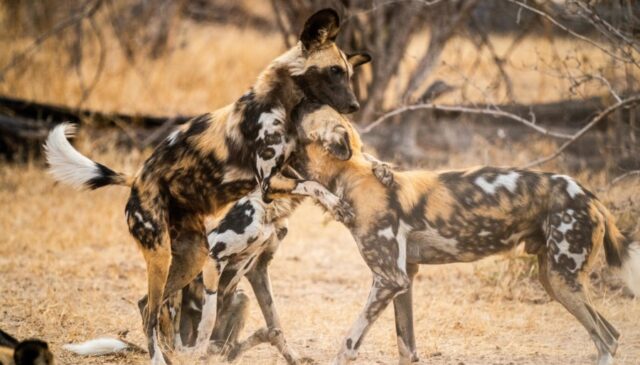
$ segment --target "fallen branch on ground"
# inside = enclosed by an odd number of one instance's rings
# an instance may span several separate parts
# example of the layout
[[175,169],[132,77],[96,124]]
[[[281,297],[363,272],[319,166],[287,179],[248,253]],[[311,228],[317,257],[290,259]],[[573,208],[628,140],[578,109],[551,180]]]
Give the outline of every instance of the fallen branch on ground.
[[488,115],[507,118],[518,122],[544,135],[564,139],[569,139],[573,137],[572,135],[559,132],[555,132],[536,124],[535,117],[530,120],[521,117],[515,114],[498,109],[483,108],[483,109],[458,106],[441,105],[429,103],[424,104],[414,104],[401,107],[384,114],[366,127],[362,129],[361,133],[366,134],[388,119],[392,117],[408,111],[423,110],[455,111],[464,113]]
[[537,166],[550,161],[557,157],[569,146],[597,124],[606,118],[611,113],[621,108],[626,106],[640,103],[640,95],[635,95],[620,101],[608,107],[593,118],[590,122],[577,132],[566,142],[552,154],[548,156],[535,160],[523,166],[523,168],[529,168]]

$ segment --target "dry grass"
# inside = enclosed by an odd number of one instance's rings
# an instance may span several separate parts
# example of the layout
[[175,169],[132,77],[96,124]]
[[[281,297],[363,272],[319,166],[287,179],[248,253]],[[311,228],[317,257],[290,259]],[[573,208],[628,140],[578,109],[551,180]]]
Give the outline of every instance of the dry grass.
[[[146,364],[146,356],[130,354],[90,359],[78,358],[60,349],[62,344],[130,330],[129,339],[139,345],[144,343],[136,301],[146,291],[144,262],[127,231],[122,214],[128,191],[116,187],[83,194],[53,183],[39,164],[0,167],[0,274],[0,327],[19,337],[40,337],[50,342],[61,364]],[[585,330],[558,304],[550,301],[529,270],[531,266],[521,260],[498,257],[471,264],[423,267],[415,285],[415,317],[417,341],[424,364],[583,364],[592,362],[595,350]],[[250,85],[261,68],[282,49],[278,36],[261,34],[248,30],[181,24],[181,36],[190,41],[160,61],[142,61],[132,69],[111,42],[105,77],[86,104],[97,109],[162,114],[203,112],[232,101]],[[325,223],[326,219],[316,207],[304,204],[292,218],[290,232],[272,264],[273,287],[287,338],[301,353],[326,364],[365,301],[371,277],[347,231],[338,223]],[[44,48],[25,69],[12,73],[0,86],[0,93],[72,105],[78,102],[80,94],[76,77],[67,72],[54,43]],[[462,153],[436,154],[443,163],[433,163],[434,167],[462,167],[482,163],[519,164],[550,152],[555,145],[539,138],[524,145],[502,145],[479,138],[471,142],[474,147]],[[639,364],[640,355],[640,302],[622,298],[618,293],[604,292],[593,298],[597,307],[623,333],[617,364]],[[370,332],[361,351],[359,364],[394,363],[397,355],[392,311],[388,309]],[[103,138],[99,144],[82,137],[76,144],[86,153],[108,165],[133,173],[144,156],[111,151]],[[523,100],[553,100],[553,95],[543,90],[565,87],[557,84],[529,88],[530,74],[514,83],[516,95]],[[249,352],[239,364],[284,363],[273,348],[262,346]],[[638,185],[630,183],[608,193],[606,199],[616,205],[638,201]],[[606,176],[586,171],[577,177],[592,189],[605,186]],[[258,307],[253,300],[247,332],[263,325]],[[27,39],[4,44],[0,64],[5,64],[11,52],[25,45]],[[462,46],[454,42],[442,59],[461,60],[457,53]],[[436,77],[453,77],[446,65],[438,69]],[[625,225],[632,226],[638,221],[624,209]],[[491,75],[484,65],[477,74],[488,80]],[[89,75],[96,60],[89,58],[85,66]],[[548,167],[563,170],[561,160]]]
[[[0,220],[0,276],[0,305],[2,312],[0,327],[22,337],[38,336],[50,342],[61,363],[105,364],[110,363],[136,364],[145,362],[145,356],[132,354],[89,359],[75,357],[59,348],[64,343],[130,330],[129,339],[139,344],[144,343],[136,301],[145,291],[145,264],[128,234],[122,213],[128,191],[116,187],[94,192],[80,193],[63,186],[56,186],[39,167],[4,167],[0,176],[0,204],[5,207]],[[595,352],[585,330],[558,303],[550,302],[539,284],[519,269],[528,266],[499,257],[477,263],[422,268],[415,285],[415,319],[418,344],[423,359],[430,364],[448,364],[462,362],[466,364],[586,364]],[[365,301],[370,277],[348,232],[338,223],[324,223],[325,218],[316,206],[302,206],[292,220],[290,232],[272,264],[273,285],[288,340],[303,354],[324,363],[333,355],[341,338]],[[640,329],[636,326],[640,313],[640,302],[625,299],[613,292],[595,298],[596,305],[623,333],[618,364],[635,364],[640,356]],[[396,355],[395,334],[391,309],[373,327],[362,349],[359,364],[394,362]],[[282,363],[275,350],[266,345],[247,353],[240,363]],[[263,325],[259,310],[253,299],[248,331]],[[120,168],[129,163],[118,163],[110,156],[98,156],[101,160],[115,162]]]

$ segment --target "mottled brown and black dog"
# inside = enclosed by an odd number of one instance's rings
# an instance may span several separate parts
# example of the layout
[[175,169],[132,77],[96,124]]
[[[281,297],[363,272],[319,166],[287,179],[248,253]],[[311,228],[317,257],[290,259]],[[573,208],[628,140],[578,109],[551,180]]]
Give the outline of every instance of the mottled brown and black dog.
[[[436,172],[423,170],[395,171],[363,153],[359,135],[347,119],[328,106],[320,106],[310,103],[301,114],[299,125],[299,149],[291,165],[305,178],[318,181],[351,204],[356,214],[354,222],[348,225],[362,255],[373,274],[373,283],[366,306],[349,332],[335,360],[335,364],[344,364],[354,359],[368,329],[390,302],[394,302],[400,363],[410,363],[418,360],[415,344],[412,313],[412,282],[420,264],[439,264],[474,261],[487,256],[510,250],[523,242],[527,253],[538,256],[540,280],[550,296],[562,304],[588,331],[597,348],[599,365],[611,365],[620,333],[589,303],[583,281],[598,251],[603,246],[609,266],[621,268],[628,286],[636,295],[640,295],[640,246],[624,238],[616,227],[614,218],[595,196],[568,176],[513,168],[484,167],[455,171]],[[274,230],[282,218],[276,215],[269,220],[256,221],[254,229]],[[241,351],[259,342],[255,335],[235,349]],[[262,210],[258,217],[269,213],[260,203],[251,205],[253,210]],[[233,208],[242,211],[247,208],[237,205]]]
[[125,211],[129,230],[138,243],[147,264],[148,290],[145,325],[149,353],[153,364],[164,364],[170,359],[161,350],[158,339],[158,318],[164,300],[185,286],[202,270],[207,292],[196,344],[199,353],[205,350],[214,324],[210,313],[216,313],[219,267],[207,260],[209,251],[204,224],[205,217],[244,196],[259,185],[264,201],[269,201],[274,190],[301,196],[311,196],[340,219],[349,220],[351,211],[348,206],[316,182],[284,178],[279,172],[296,145],[296,129],[290,121],[291,110],[305,97],[333,107],[340,112],[355,112],[359,106],[350,84],[353,67],[371,60],[367,54],[345,55],[334,42],[339,30],[340,19],[335,11],[326,8],[314,14],[306,22],[298,43],[272,62],[260,75],[255,85],[233,104],[194,119],[173,133],[155,149],[138,173],[131,177],[116,172],[81,155],[67,142],[68,125],[57,126],[49,136],[45,147],[52,174],[57,180],[81,187],[93,189],[109,185],[131,185],[131,192]]
[[50,351],[47,343],[43,341],[34,339],[19,341],[0,329],[0,365],[54,365],[54,359],[53,355]]

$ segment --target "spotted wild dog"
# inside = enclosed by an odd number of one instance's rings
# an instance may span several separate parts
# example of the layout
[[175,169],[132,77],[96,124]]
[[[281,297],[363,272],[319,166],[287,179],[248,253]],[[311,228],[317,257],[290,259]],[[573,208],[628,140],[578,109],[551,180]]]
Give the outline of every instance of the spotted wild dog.
[[361,53],[347,56],[333,42],[338,34],[340,21],[336,12],[328,8],[313,14],[306,22],[297,44],[273,61],[259,76],[255,85],[235,103],[211,113],[195,118],[173,133],[157,147],[134,177],[116,172],[83,156],[70,145],[65,136],[70,130],[68,125],[57,126],[49,135],[45,147],[51,173],[58,180],[79,187],[94,189],[109,185],[131,185],[131,193],[125,209],[127,223],[145,258],[148,278],[148,302],[144,324],[149,354],[154,365],[170,362],[168,355],[161,350],[158,338],[158,317],[164,300],[185,286],[202,270],[207,291],[196,344],[197,352],[205,352],[213,326],[217,302],[215,289],[219,278],[218,267],[209,258],[204,219],[259,186],[265,201],[271,200],[273,189],[301,196],[312,196],[339,219],[350,220],[350,208],[317,182],[282,177],[278,173],[295,146],[295,129],[289,118],[292,109],[305,97],[333,107],[340,112],[355,112],[359,106],[350,84],[354,65],[369,62],[370,56]]
[[[298,152],[292,165],[305,178],[320,182],[352,205],[355,211],[355,220],[348,226],[365,261],[373,273],[373,283],[366,306],[348,333],[334,362],[344,364],[354,359],[368,329],[390,302],[394,304],[400,363],[418,362],[414,336],[412,308],[412,282],[420,264],[439,264],[474,261],[487,256],[510,250],[524,242],[526,253],[538,256],[540,280],[548,294],[559,302],[586,328],[597,348],[599,365],[611,364],[618,344],[619,333],[589,302],[585,292],[584,281],[597,253],[603,245],[608,265],[620,269],[628,286],[636,295],[640,295],[640,245],[624,238],[617,228],[613,216],[594,195],[568,176],[513,168],[483,167],[465,170],[437,172],[424,170],[396,171],[362,153],[362,145],[359,135],[347,119],[329,107],[310,105],[298,125],[300,132]],[[344,152],[334,157],[335,150],[345,151],[351,158],[343,159]],[[326,148],[327,144],[342,143],[342,148]]]
[[0,365],[50,365],[54,364],[54,359],[53,355],[50,351],[47,343],[43,341],[34,339],[19,341],[0,329]]
[[[272,258],[288,231],[287,220],[301,201],[301,197],[284,195],[276,191],[278,197],[268,204],[263,201],[259,189],[239,200],[232,206],[218,225],[209,232],[208,239],[211,248],[210,255],[222,267],[218,290],[219,306],[218,311],[231,320],[219,322],[216,317],[216,324],[212,340],[217,343],[228,360],[233,360],[241,354],[256,345],[267,342],[275,346],[290,364],[296,364],[300,358],[287,343],[282,333],[280,321],[272,296],[268,267]],[[236,287],[243,276],[247,276],[256,297],[267,326],[258,330],[241,343],[237,341],[239,329],[243,327],[244,316],[239,314]],[[301,135],[302,139],[323,139],[323,145],[333,156],[345,160],[350,158],[352,152],[344,146],[341,138],[336,138],[332,131],[317,126],[322,137]],[[297,105],[292,112],[292,120],[299,120],[300,113],[307,113],[310,107],[316,107],[320,104],[306,100]],[[295,152],[282,173],[291,177],[298,176],[294,169],[289,169],[290,165],[299,165],[298,156]],[[198,299],[192,294],[185,294],[183,289],[183,310],[189,310],[184,307],[185,299],[191,296],[189,307],[198,307]],[[195,279],[189,287],[202,285],[201,280]],[[191,335],[183,330],[181,334],[185,339]],[[185,320],[181,318],[182,328]],[[193,319],[186,319],[189,323]]]

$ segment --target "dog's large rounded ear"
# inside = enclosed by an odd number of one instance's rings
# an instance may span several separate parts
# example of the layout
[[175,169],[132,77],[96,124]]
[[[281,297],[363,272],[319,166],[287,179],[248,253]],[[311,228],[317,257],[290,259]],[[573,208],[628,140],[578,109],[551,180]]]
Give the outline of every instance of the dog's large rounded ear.
[[352,155],[352,151],[349,137],[348,133],[344,127],[338,125],[331,134],[330,138],[323,143],[324,147],[327,152],[336,158],[340,160],[345,161],[350,159]]
[[22,342],[21,342],[16,346],[14,354],[14,360],[16,364],[43,364],[48,365],[53,364],[53,356],[48,347],[48,343],[38,340],[27,340]]
[[323,9],[313,14],[305,23],[304,28],[300,36],[300,40],[304,46],[305,50],[310,51],[314,49],[328,41],[334,41],[339,31],[340,25],[340,21],[338,13],[332,9]]
[[348,54],[347,58],[351,65],[355,68],[364,64],[369,63],[372,59],[372,58],[368,53],[364,52],[356,52],[358,53]]

